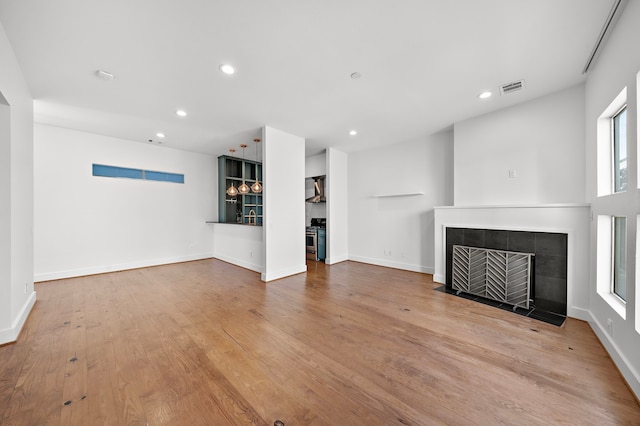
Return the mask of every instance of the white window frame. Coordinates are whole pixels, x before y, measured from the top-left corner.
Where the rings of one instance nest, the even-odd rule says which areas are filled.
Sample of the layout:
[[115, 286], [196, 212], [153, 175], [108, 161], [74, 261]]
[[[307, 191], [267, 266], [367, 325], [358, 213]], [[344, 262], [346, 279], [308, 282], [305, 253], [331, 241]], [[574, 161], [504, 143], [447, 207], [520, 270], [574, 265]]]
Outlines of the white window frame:
[[613, 134], [613, 119], [627, 104], [627, 88], [625, 87], [599, 117], [597, 123], [597, 196], [600, 197], [614, 194], [614, 184], [613, 175], [614, 171], [613, 162], [613, 151], [614, 147]]
[[[626, 306], [626, 302], [627, 292], [625, 291], [625, 297], [620, 296], [615, 290], [615, 284], [616, 279], [615, 268], [616, 268], [615, 261], [616, 254], [615, 227], [615, 219], [620, 218], [625, 219], [625, 236], [624, 247], [622, 255], [625, 259], [625, 265], [627, 264], [626, 259], [627, 255], [626, 244], [627, 237], [626, 233], [627, 227], [627, 218], [623, 216], [611, 216], [611, 269], [610, 288], [610, 292], [618, 301]], [[626, 267], [624, 278], [626, 282]], [[625, 290], [627, 286], [625, 281]]]
[[626, 303], [613, 292], [613, 245], [614, 241], [613, 230], [613, 215], [597, 215], [597, 222], [596, 248], [597, 264], [596, 272], [597, 282], [597, 291], [598, 295], [607, 302], [622, 319], [626, 319]]
[[[622, 112], [627, 110], [627, 105], [625, 101], [625, 104], [612, 115], [610, 119], [610, 123], [611, 133], [610, 138], [611, 144], [611, 193], [622, 193], [628, 191], [628, 185], [626, 189], [619, 191], [616, 190], [616, 173], [619, 161], [617, 159], [615, 153], [615, 120]], [[627, 130], [625, 127], [625, 146], [628, 146], [628, 142], [626, 139]], [[625, 156], [628, 164], [628, 149], [625, 149]], [[628, 176], [627, 178], [627, 184], [628, 182]]]

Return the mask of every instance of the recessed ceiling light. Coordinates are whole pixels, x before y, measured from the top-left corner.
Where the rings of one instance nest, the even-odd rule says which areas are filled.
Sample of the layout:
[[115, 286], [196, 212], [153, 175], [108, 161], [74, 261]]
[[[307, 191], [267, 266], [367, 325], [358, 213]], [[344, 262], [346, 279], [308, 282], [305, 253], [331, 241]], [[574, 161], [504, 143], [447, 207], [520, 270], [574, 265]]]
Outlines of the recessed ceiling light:
[[164, 138], [165, 136], [165, 134], [160, 132], [155, 135], [160, 138]]
[[482, 99], [486, 99], [492, 96], [492, 92], [488, 91], [485, 91], [478, 94], [478, 98]]
[[220, 71], [228, 75], [231, 75], [235, 73], [235, 70], [233, 66], [228, 64], [223, 64], [219, 66]]
[[186, 117], [187, 115], [187, 113], [183, 110], [177, 110], [176, 113], [179, 117]]
[[350, 132], [349, 130], [349, 135], [353, 136], [357, 135], [357, 131], [355, 130], [351, 130]]
[[362, 77], [361, 73], [357, 72], [355, 72], [350, 75], [350, 77], [353, 79], [358, 79]]
[[100, 78], [104, 80], [110, 81], [114, 79], [115, 78], [114, 74], [102, 70], [98, 70], [97, 72], [96, 70], [96, 75]]

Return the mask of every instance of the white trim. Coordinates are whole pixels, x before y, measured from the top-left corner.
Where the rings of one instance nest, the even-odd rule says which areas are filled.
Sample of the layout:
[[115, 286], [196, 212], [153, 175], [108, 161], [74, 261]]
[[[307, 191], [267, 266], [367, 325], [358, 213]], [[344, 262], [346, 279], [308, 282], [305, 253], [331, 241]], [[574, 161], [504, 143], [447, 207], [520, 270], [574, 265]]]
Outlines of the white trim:
[[590, 311], [586, 309], [574, 306], [568, 306], [567, 309], [567, 317], [568, 317], [580, 320], [587, 322], [589, 322], [592, 316]]
[[0, 330], [0, 345], [16, 341], [32, 309], [36, 301], [36, 293], [34, 290], [29, 297], [16, 318], [13, 322], [11, 328]]
[[242, 259], [224, 255], [218, 253], [214, 253], [213, 257], [220, 260], [243, 268], [251, 270], [255, 272], [262, 273], [263, 271], [263, 266], [259, 264], [253, 263]]
[[580, 208], [589, 207], [592, 205], [588, 203], [560, 203], [556, 204], [537, 204], [525, 205], [527, 204], [519, 205], [487, 205], [465, 206], [435, 206], [434, 209], [480, 209], [503, 209], [528, 208], [526, 209], [537, 208], [541, 209], [548, 208], [552, 209], [561, 208]]
[[307, 269], [306, 263], [302, 265], [295, 267], [284, 269], [279, 271], [271, 272], [268, 274], [262, 273], [261, 276], [262, 281], [267, 282], [273, 281], [279, 279], [298, 274], [302, 273], [306, 273]]
[[155, 259], [111, 265], [103, 265], [86, 268], [35, 274], [34, 281], [38, 282], [92, 275], [141, 268], [176, 263], [206, 259], [214, 257], [210, 252], [204, 254], [192, 255]]
[[340, 256], [334, 256], [330, 258], [326, 258], [325, 260], [325, 264], [330, 265], [336, 264], [342, 262], [350, 260], [348, 259], [350, 258], [346, 255], [342, 255]]
[[355, 261], [374, 265], [387, 267], [415, 272], [431, 274], [435, 273], [434, 272], [434, 266], [425, 266], [405, 263], [390, 261], [386, 261], [374, 258], [365, 257], [357, 256], [350, 256], [349, 259]]
[[589, 315], [590, 317], [588, 321], [592, 329], [608, 353], [633, 392], [635, 393], [636, 397], [640, 398], [640, 375], [633, 367], [627, 358], [620, 351], [618, 347], [594, 315], [589, 310]]

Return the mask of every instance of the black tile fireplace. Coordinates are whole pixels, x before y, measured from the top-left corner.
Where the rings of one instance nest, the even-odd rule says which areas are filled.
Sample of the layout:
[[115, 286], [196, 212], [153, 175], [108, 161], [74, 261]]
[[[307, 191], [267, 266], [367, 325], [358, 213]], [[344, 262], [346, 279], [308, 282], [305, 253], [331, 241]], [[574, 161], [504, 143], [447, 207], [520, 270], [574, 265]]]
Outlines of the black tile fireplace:
[[453, 245], [459, 245], [498, 250], [533, 253], [533, 273], [531, 285], [531, 296], [535, 310], [566, 316], [567, 312], [567, 247], [568, 235], [564, 233], [538, 232], [466, 228], [446, 227], [446, 290], [452, 290], [452, 273]]

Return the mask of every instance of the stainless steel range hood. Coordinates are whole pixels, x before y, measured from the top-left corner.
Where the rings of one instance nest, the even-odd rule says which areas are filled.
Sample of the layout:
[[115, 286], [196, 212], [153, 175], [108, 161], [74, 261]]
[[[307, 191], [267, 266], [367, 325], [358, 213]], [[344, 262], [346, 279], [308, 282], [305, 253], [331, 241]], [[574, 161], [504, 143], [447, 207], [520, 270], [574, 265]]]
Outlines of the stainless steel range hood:
[[306, 202], [311, 203], [322, 203], [326, 202], [326, 198], [324, 194], [324, 182], [325, 176], [313, 177], [314, 181], [314, 196], [306, 199]]

